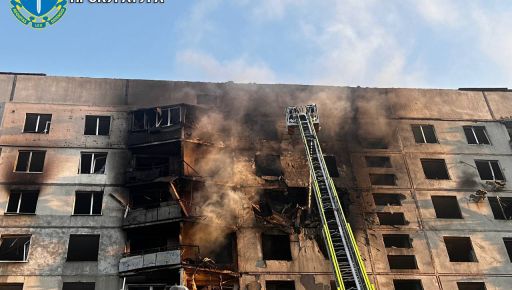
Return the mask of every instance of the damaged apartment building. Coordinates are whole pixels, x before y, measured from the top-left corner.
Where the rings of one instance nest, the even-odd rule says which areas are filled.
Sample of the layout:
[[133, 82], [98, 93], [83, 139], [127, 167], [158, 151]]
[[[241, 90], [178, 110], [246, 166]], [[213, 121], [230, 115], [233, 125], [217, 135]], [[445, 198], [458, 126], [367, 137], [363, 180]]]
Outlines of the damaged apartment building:
[[0, 290], [164, 290], [177, 289], [312, 290], [335, 289], [333, 276], [320, 230], [319, 212], [311, 195], [309, 170], [301, 137], [286, 130], [285, 107], [316, 103], [320, 120], [319, 136], [324, 156], [372, 282], [377, 290], [507, 290], [512, 280], [512, 180], [512, 93], [505, 89], [392, 89], [291, 85], [272, 85], [82, 78], [0, 73]]

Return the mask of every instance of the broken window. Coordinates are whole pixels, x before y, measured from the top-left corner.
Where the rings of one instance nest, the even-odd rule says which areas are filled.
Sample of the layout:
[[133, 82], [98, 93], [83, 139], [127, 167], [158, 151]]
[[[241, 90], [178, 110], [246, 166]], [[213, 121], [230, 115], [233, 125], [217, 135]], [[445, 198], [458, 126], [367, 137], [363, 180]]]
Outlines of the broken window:
[[180, 109], [179, 107], [176, 107], [172, 108], [164, 108], [159, 110], [157, 109], [158, 116], [158, 120], [157, 127], [165, 127], [178, 124], [180, 123]]
[[91, 235], [71, 234], [69, 240], [67, 256], [67, 261], [98, 261], [98, 256], [100, 235]]
[[396, 176], [393, 174], [378, 174], [372, 173], [369, 175], [370, 179], [370, 183], [373, 185], [380, 185], [395, 186], [396, 184]]
[[335, 156], [331, 155], [324, 155], [324, 157], [325, 163], [328, 169], [329, 175], [332, 177], [339, 177], [340, 175], [337, 167], [336, 160]]
[[73, 215], [100, 215], [102, 210], [102, 206], [103, 192], [92, 192], [78, 191], [75, 195], [75, 199], [74, 210]]
[[105, 174], [105, 168], [107, 157], [107, 153], [89, 152], [81, 152], [80, 169], [80, 174]]
[[43, 171], [45, 157], [46, 151], [29, 151], [19, 150], [15, 171], [19, 172], [42, 173]]
[[413, 134], [415, 139], [416, 143], [438, 143], [434, 127], [433, 125], [425, 125], [413, 124], [412, 127]]
[[389, 255], [387, 256], [390, 269], [418, 269], [416, 259], [414, 255]]
[[417, 279], [396, 279], [398, 280], [393, 280], [394, 290], [422, 290], [425, 288], [423, 288], [421, 280]]
[[481, 180], [505, 180], [498, 161], [496, 160], [475, 160], [475, 163], [480, 176]]
[[512, 198], [510, 197], [502, 197], [496, 196], [498, 197], [488, 197], [488, 200], [495, 219], [500, 220], [511, 220], [512, 218]]
[[294, 281], [265, 281], [266, 290], [295, 290], [295, 285]]
[[52, 116], [51, 114], [41, 114], [27, 113], [26, 116], [25, 123], [23, 131], [25, 133], [39, 133], [48, 134], [50, 130], [50, 128]]
[[484, 282], [457, 282], [457, 284], [458, 290], [486, 290], [486, 287]]
[[6, 213], [11, 214], [35, 214], [38, 199], [39, 191], [19, 190], [13, 190], [10, 194], [7, 208]]
[[384, 193], [374, 193], [373, 196], [374, 202], [376, 206], [400, 206], [402, 205], [401, 200], [405, 199], [404, 195], [400, 194]]
[[217, 104], [217, 96], [213, 95], [203, 94], [198, 94], [196, 97], [196, 104], [201, 105], [209, 105], [213, 106]]
[[462, 215], [460, 209], [456, 196], [431, 196], [432, 201], [437, 218], [456, 219], [462, 219]]
[[21, 283], [0, 283], [0, 290], [23, 290], [23, 284]]
[[426, 179], [432, 179], [443, 180], [450, 179], [446, 165], [446, 163], [444, 159], [420, 159]]
[[289, 235], [262, 234], [262, 242], [263, 260], [281, 260], [290, 261], [292, 260], [290, 243], [290, 239]]
[[146, 118], [145, 114], [143, 110], [139, 110], [134, 112], [133, 113], [132, 131], [135, 131], [142, 130], [146, 129]]
[[450, 261], [451, 262], [477, 262], [476, 255], [472, 246], [471, 239], [468, 237], [444, 237], [444, 240]]
[[467, 139], [468, 144], [490, 144], [490, 142], [486, 131], [484, 126], [463, 126], [464, 131]]
[[256, 174], [259, 176], [283, 176], [283, 169], [281, 164], [280, 155], [270, 154], [255, 154], [255, 160]]
[[378, 212], [377, 215], [379, 222], [380, 225], [388, 225], [392, 226], [399, 225], [406, 225], [407, 223], [404, 214], [400, 212], [396, 213], [386, 212]]
[[109, 116], [97, 116], [87, 115], [85, 119], [85, 124], [84, 135], [95, 135], [108, 136], [110, 131], [110, 123], [111, 117]]
[[412, 248], [412, 242], [410, 236], [407, 234], [382, 234], [383, 238], [384, 244], [386, 248]]
[[0, 261], [20, 261], [24, 262], [28, 260], [31, 236], [29, 235], [3, 235], [0, 239]]
[[512, 261], [512, 238], [510, 237], [506, 237], [504, 238], [503, 239], [504, 243], [509, 259], [511, 263]]
[[65, 282], [64, 281], [62, 290], [95, 290], [95, 282]]
[[375, 167], [380, 168], [382, 167], [387, 168], [392, 168], [390, 158], [385, 156], [365, 156], [366, 166], [369, 167]]

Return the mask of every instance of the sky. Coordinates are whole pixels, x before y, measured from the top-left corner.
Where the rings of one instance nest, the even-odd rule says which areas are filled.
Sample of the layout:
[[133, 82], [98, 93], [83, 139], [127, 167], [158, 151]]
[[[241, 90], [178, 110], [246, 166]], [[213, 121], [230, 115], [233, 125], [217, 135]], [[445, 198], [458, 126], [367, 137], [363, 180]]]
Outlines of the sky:
[[512, 87], [512, 6], [509, 1], [473, 0], [255, 0], [165, 0], [165, 4], [92, 4], [68, 4], [66, 15], [55, 25], [39, 31], [23, 25], [11, 14], [9, 1], [3, 0], [0, 6], [0, 71], [43, 73], [50, 75], [118, 78], [257, 83], [291, 83], [344, 86], [446, 88], [473, 87]]

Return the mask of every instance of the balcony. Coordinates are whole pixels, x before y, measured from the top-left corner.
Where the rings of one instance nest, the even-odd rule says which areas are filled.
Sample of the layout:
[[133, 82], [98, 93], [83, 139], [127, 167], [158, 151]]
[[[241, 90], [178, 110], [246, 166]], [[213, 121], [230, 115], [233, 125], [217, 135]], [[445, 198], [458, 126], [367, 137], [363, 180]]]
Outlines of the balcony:
[[180, 124], [167, 127], [155, 127], [148, 129], [141, 130], [135, 131], [130, 132], [128, 139], [128, 146], [133, 146], [149, 144], [156, 143], [163, 143], [169, 141], [176, 141], [182, 139], [183, 135], [183, 126]]
[[152, 224], [161, 223], [179, 220], [182, 218], [181, 208], [177, 202], [169, 202], [159, 207], [146, 209], [146, 208], [137, 209], [129, 210], [126, 217], [123, 221], [123, 227], [133, 227]]
[[198, 255], [199, 251], [197, 246], [176, 246], [172, 247], [165, 247], [149, 249], [132, 253], [128, 253], [119, 261], [119, 272], [123, 273], [151, 268], [175, 266], [180, 266], [183, 259], [193, 256], [193, 258], [198, 259]]
[[126, 173], [126, 184], [132, 184], [152, 182], [161, 177], [176, 176], [181, 175], [182, 171], [181, 166], [177, 163], [171, 165], [167, 164], [159, 166], [155, 166], [147, 168], [139, 168], [129, 169]]

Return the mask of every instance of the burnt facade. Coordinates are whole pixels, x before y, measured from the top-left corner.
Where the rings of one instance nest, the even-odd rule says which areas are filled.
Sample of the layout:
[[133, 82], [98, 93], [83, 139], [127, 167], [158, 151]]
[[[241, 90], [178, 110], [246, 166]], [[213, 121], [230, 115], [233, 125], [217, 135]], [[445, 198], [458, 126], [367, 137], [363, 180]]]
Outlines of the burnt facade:
[[300, 137], [287, 132], [284, 113], [287, 106], [317, 103], [320, 116], [320, 136], [326, 161], [351, 224], [369, 274], [377, 289], [507, 289], [512, 277], [512, 192], [507, 182], [511, 178], [512, 150], [509, 141], [512, 93], [505, 90], [453, 90], [377, 89], [315, 86], [177, 82], [56, 77], [0, 74], [0, 205], [0, 289], [93, 289], [164, 290], [180, 284], [192, 289], [331, 289], [333, 280], [320, 233], [317, 209], [309, 197], [309, 173]]

